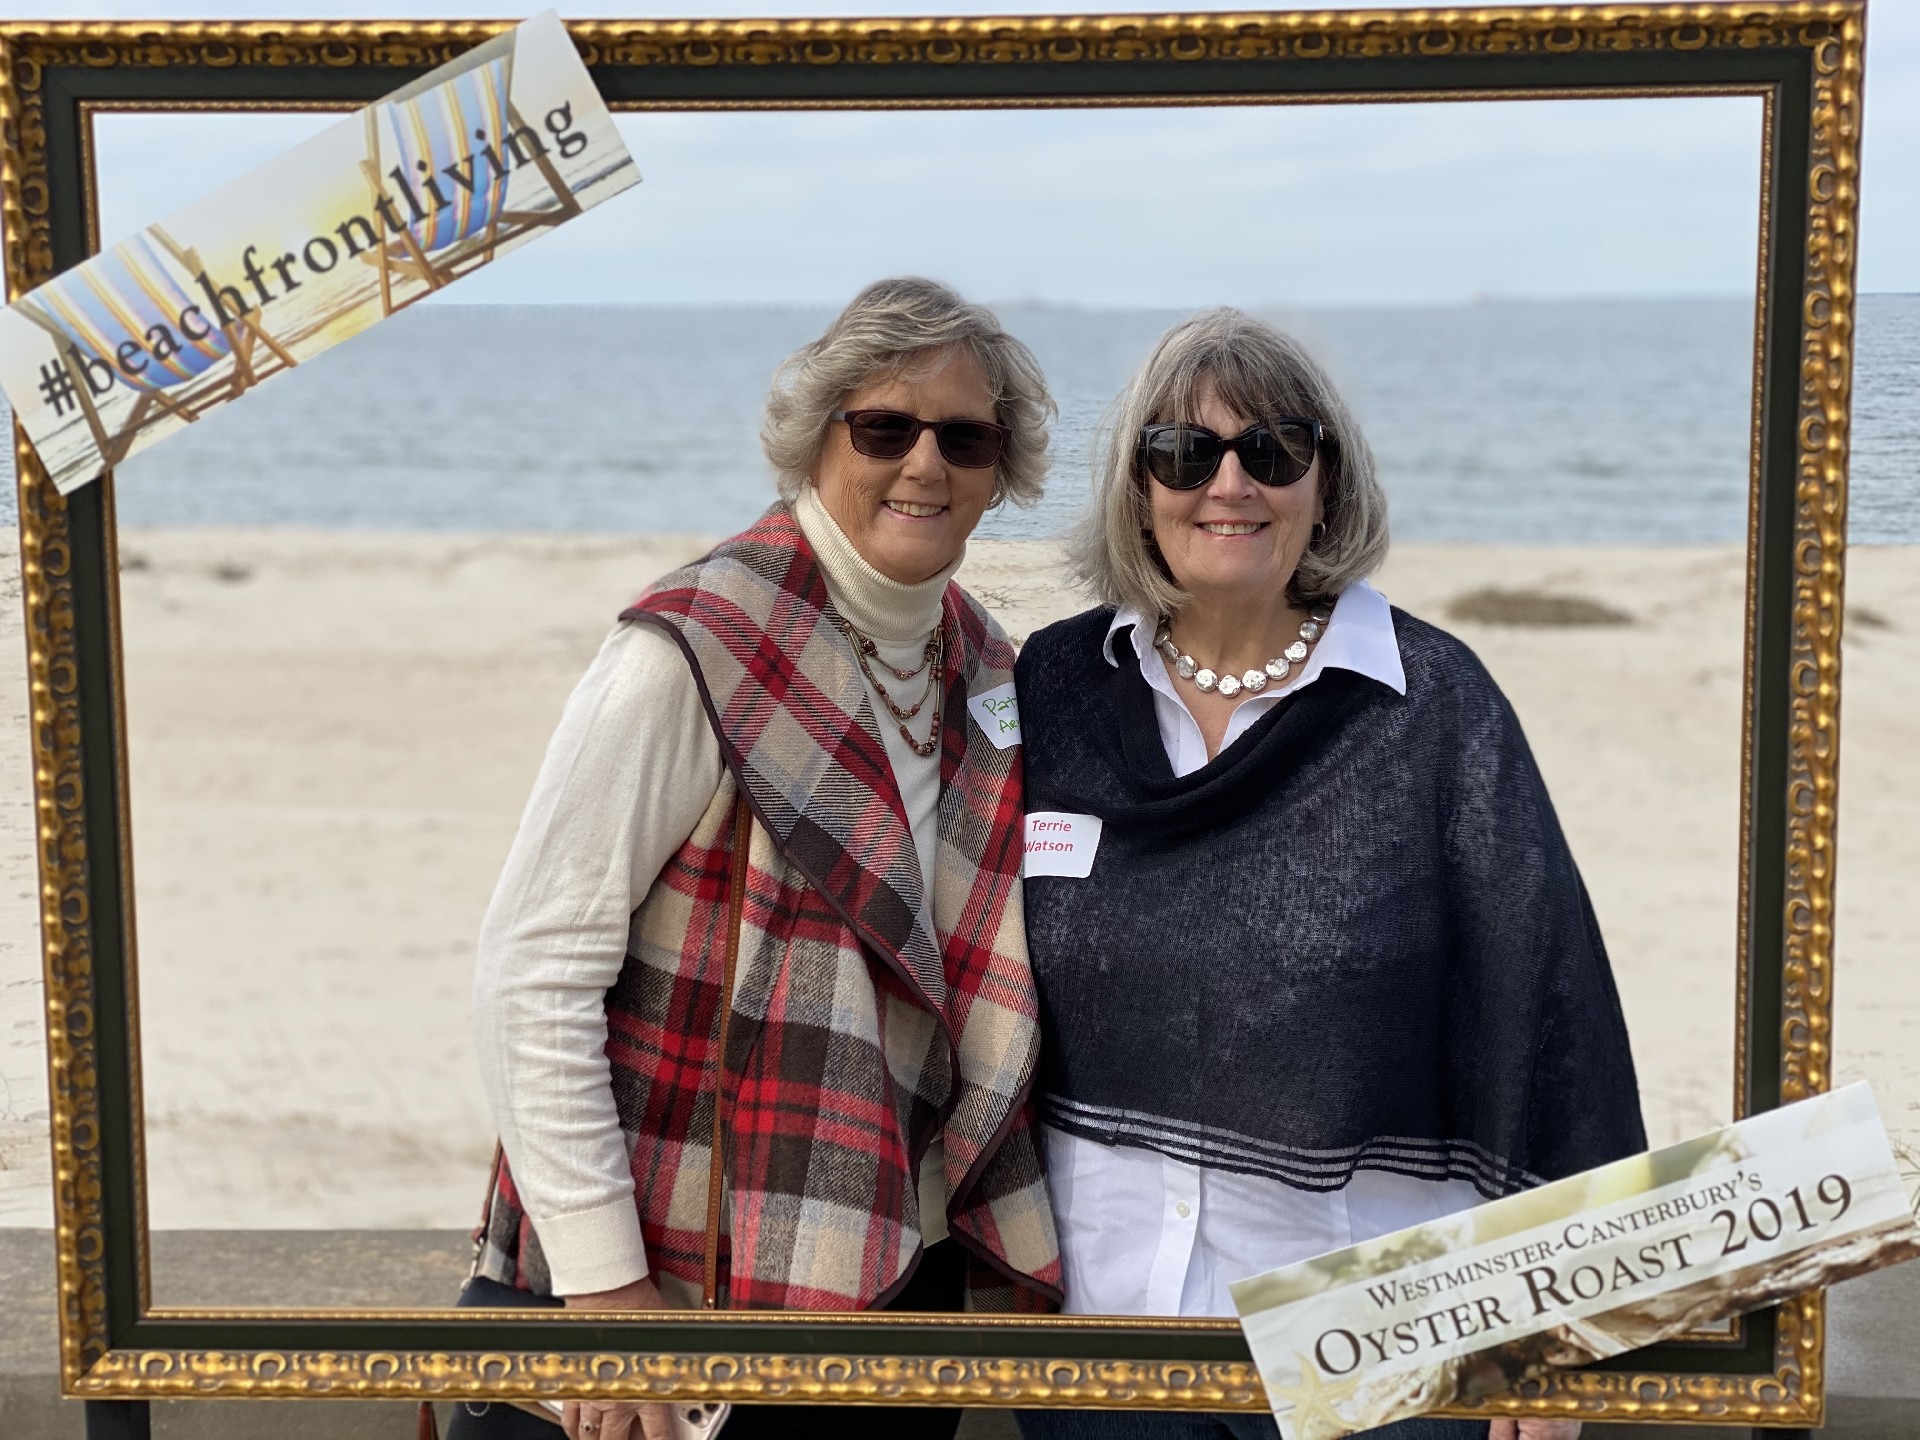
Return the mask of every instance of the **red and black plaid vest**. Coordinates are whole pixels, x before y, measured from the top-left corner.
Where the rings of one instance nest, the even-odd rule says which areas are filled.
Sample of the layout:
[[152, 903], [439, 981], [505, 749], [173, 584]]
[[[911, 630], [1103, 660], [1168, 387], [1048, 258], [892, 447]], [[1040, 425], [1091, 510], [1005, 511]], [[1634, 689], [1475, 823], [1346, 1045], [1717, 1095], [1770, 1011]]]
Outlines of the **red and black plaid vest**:
[[[726, 771], [706, 813], [634, 914], [626, 965], [607, 996], [609, 1061], [653, 1277], [674, 1303], [699, 1303], [716, 1084], [721, 1076], [728, 1164], [721, 1272], [731, 1308], [861, 1309], [883, 1304], [903, 1286], [923, 1246], [916, 1171], [936, 1135], [944, 1138], [949, 1232], [971, 1255], [970, 1304], [978, 1310], [1040, 1310], [1058, 1304], [1061, 1270], [1028, 1096], [1038, 1049], [1037, 1005], [1025, 947], [1020, 878], [1022, 808], [1020, 747], [998, 748], [970, 715], [966, 699], [1012, 681], [1013, 649], [992, 618], [955, 584], [946, 590], [938, 856], [931, 905], [923, 904], [923, 874], [865, 685], [811, 549], [785, 507], [776, 507], [749, 530], [653, 586], [623, 618], [661, 627], [684, 651], [719, 740]], [[481, 1233], [480, 1274], [537, 1291], [548, 1289], [537, 1237], [502, 1163]], [[740, 955], [723, 1068], [714, 1056], [727, 929], [734, 797], [744, 787], [752, 812]]]

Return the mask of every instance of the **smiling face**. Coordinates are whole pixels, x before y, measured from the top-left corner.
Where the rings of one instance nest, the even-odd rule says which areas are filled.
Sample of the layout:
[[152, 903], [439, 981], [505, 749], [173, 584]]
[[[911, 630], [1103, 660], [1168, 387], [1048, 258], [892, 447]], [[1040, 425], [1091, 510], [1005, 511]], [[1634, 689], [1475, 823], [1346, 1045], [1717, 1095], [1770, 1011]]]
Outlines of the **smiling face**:
[[[906, 456], [889, 460], [860, 455], [852, 446], [846, 423], [832, 422], [812, 477], [821, 502], [866, 562], [895, 582], [914, 584], [933, 577], [960, 557], [968, 538], [994, 496], [996, 467], [955, 467], [940, 454], [933, 430], [923, 430]], [[993, 423], [998, 420], [993, 394], [984, 371], [968, 350], [912, 357], [900, 374], [854, 389], [838, 409], [888, 409], [930, 421], [964, 419]]]
[[[1178, 491], [1146, 478], [1153, 535], [1177, 585], [1200, 604], [1268, 604], [1283, 595], [1322, 515], [1320, 456], [1302, 479], [1283, 487], [1268, 487], [1249, 479], [1236, 453], [1226, 453], [1211, 480], [1194, 490]], [[1256, 421], [1233, 410], [1221, 399], [1210, 379], [1203, 378], [1196, 389], [1194, 413], [1187, 419], [1228, 439], [1240, 435]]]

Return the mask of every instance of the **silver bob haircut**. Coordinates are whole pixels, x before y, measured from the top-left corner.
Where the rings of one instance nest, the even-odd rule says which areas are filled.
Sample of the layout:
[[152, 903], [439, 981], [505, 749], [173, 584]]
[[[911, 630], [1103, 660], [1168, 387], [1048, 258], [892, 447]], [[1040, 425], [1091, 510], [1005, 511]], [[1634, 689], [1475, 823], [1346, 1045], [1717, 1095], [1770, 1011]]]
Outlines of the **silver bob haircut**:
[[1006, 331], [989, 308], [964, 302], [954, 291], [934, 281], [911, 277], [877, 281], [858, 294], [820, 337], [791, 355], [775, 373], [761, 432], [762, 446], [776, 473], [780, 494], [791, 504], [809, 482], [824, 445], [830, 413], [861, 386], [908, 371], [917, 360], [941, 360], [958, 347], [971, 354], [980, 365], [995, 399], [997, 421], [1012, 432], [996, 470], [992, 506], [1007, 501], [1029, 506], [1041, 497], [1047, 468], [1048, 420], [1057, 412], [1041, 370], [1026, 346]]
[[1138, 453], [1140, 431], [1148, 424], [1192, 420], [1201, 383], [1210, 380], [1221, 400], [1249, 420], [1269, 422], [1287, 416], [1318, 418], [1326, 436], [1319, 457], [1323, 518], [1288, 585], [1290, 597], [1298, 605], [1326, 603], [1382, 565], [1388, 548], [1387, 505], [1367, 442], [1326, 373], [1296, 340], [1240, 311], [1225, 307], [1201, 312], [1166, 333], [1116, 403], [1096, 461], [1090, 508], [1068, 543], [1076, 576], [1102, 604], [1133, 608], [1148, 617], [1176, 614], [1186, 601], [1152, 538], [1148, 477]]

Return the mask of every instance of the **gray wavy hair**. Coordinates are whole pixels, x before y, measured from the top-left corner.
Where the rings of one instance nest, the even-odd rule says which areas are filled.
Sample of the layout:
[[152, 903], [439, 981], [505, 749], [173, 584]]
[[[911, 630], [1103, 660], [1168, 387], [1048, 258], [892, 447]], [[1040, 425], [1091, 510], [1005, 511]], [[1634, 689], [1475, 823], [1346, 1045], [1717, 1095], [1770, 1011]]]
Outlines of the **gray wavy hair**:
[[1299, 606], [1330, 602], [1351, 584], [1380, 568], [1388, 549], [1387, 505], [1367, 442], [1327, 374], [1295, 339], [1237, 310], [1224, 307], [1201, 312], [1167, 332], [1115, 404], [1095, 464], [1093, 490], [1086, 516], [1069, 539], [1068, 556], [1079, 581], [1103, 603], [1136, 610], [1149, 617], [1176, 614], [1186, 601], [1152, 538], [1149, 484], [1138, 450], [1140, 431], [1147, 424], [1192, 420], [1201, 383], [1210, 380], [1221, 400], [1244, 417], [1269, 422], [1287, 416], [1318, 418], [1324, 426], [1320, 481], [1324, 517], [1288, 585], [1290, 597]]
[[988, 307], [968, 303], [948, 287], [927, 279], [908, 277], [877, 281], [854, 298], [821, 336], [789, 357], [775, 373], [761, 432], [762, 446], [776, 473], [780, 494], [791, 504], [810, 481], [826, 438], [830, 412], [861, 386], [909, 371], [917, 360], [963, 348], [978, 362], [995, 397], [996, 420], [1012, 432], [996, 471], [992, 504], [1030, 505], [1041, 497], [1048, 464], [1048, 420], [1058, 412], [1039, 366], [1025, 345], [1006, 331]]

